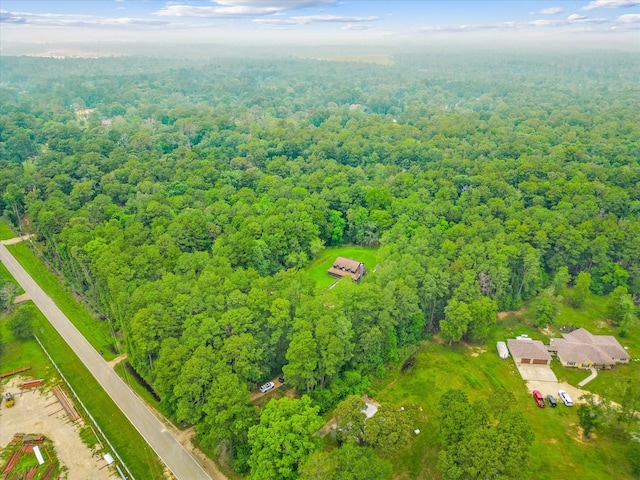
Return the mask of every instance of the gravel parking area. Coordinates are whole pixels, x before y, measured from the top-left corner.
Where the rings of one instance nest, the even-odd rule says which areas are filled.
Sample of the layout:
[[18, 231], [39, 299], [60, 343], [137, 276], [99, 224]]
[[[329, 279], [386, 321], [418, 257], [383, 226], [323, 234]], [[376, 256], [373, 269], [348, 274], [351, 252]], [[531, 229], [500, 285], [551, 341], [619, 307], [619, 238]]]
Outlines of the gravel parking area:
[[546, 402], [546, 395], [551, 394], [554, 396], [560, 405], [562, 402], [558, 396], [558, 390], [565, 390], [571, 397], [573, 404], [586, 403], [579, 397], [590, 392], [589, 391], [583, 390], [563, 382], [527, 381], [527, 387], [531, 393], [534, 390], [539, 390], [545, 398]]
[[106, 464], [103, 459], [94, 455], [87, 445], [82, 442], [79, 435], [79, 430], [84, 425], [81, 420], [75, 424], [70, 422], [64, 410], [60, 411], [61, 407], [49, 390], [39, 389], [19, 394], [20, 390], [18, 386], [27, 380], [20, 377], [14, 377], [0, 389], [4, 392], [9, 391], [15, 395], [15, 406], [11, 408], [6, 408], [4, 400], [0, 408], [0, 450], [8, 445], [15, 433], [41, 434], [52, 440], [61, 465], [68, 467], [67, 480], [108, 480], [112, 473], [109, 468], [101, 468]]
[[579, 400], [580, 396], [589, 392], [563, 382], [559, 382], [551, 368], [547, 365], [516, 365], [521, 376], [526, 383], [527, 388], [531, 393], [534, 389], [540, 391], [545, 397], [549, 394], [554, 395], [559, 403], [562, 403], [558, 396], [558, 390], [565, 390], [571, 397], [574, 403], [583, 403], [583, 401]]

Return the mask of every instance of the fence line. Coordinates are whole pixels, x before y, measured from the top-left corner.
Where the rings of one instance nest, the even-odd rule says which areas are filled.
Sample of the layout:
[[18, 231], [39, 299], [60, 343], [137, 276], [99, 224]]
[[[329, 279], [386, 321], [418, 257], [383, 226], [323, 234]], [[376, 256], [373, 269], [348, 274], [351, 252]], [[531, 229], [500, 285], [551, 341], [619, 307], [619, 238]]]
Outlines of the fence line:
[[75, 391], [73, 389], [42, 343], [34, 333], [34, 336], [36, 340], [65, 383], [88, 416], [97, 429], [98, 430], [109, 447], [126, 471], [130, 480], [135, 480], [135, 479], [124, 462], [110, 442], [108, 438], [101, 429], [99, 425], [91, 414]]

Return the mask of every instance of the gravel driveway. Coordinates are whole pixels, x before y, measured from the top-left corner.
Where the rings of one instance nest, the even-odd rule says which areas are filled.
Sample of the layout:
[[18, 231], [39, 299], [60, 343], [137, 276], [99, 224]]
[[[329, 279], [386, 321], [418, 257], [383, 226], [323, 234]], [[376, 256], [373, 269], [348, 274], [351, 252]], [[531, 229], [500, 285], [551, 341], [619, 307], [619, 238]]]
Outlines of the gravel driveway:
[[522, 378], [526, 381], [558, 382], [557, 378], [551, 368], [547, 365], [534, 365], [523, 364], [519, 365], [516, 365], [519, 371]]
[[564, 382], [559, 382], [549, 365], [525, 365], [517, 365], [518, 370], [526, 383], [527, 389], [531, 392], [538, 389], [545, 397], [549, 394], [554, 395], [559, 403], [561, 403], [558, 397], [558, 390], [565, 390], [571, 397], [574, 403], [583, 403], [583, 401], [579, 400], [580, 396], [590, 392], [568, 384]]

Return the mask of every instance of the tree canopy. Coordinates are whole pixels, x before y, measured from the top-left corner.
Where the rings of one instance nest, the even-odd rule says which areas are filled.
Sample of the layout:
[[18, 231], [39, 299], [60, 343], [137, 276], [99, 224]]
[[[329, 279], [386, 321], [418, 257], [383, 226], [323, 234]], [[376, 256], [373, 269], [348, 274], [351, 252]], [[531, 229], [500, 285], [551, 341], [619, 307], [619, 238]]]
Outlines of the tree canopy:
[[[123, 339], [132, 366], [159, 395], [165, 412], [175, 420], [192, 422], [204, 444], [225, 443], [240, 459], [238, 468], [257, 467], [267, 461], [249, 452], [262, 436], [259, 427], [270, 406], [253, 416], [246, 391], [284, 371], [287, 381], [327, 411], [349, 395], [361, 393], [371, 374], [399, 357], [402, 350], [435, 333], [449, 343], [489, 339], [498, 310], [512, 310], [554, 287], [556, 293], [540, 299], [539, 324], [552, 322], [556, 297], [570, 284], [569, 302], [580, 308], [590, 291], [611, 296], [610, 312], [623, 332], [637, 317], [628, 300], [640, 296], [640, 128], [638, 66], [630, 53], [582, 54], [504, 52], [499, 57], [477, 52], [414, 51], [395, 54], [393, 65], [292, 58], [190, 60], [138, 58], [65, 59], [0, 56], [0, 212], [19, 229], [33, 233], [37, 248], [68, 285], [114, 327], [114, 343]], [[341, 281], [330, 291], [318, 288], [305, 268], [326, 247], [349, 244], [376, 249], [378, 265], [358, 284]], [[304, 439], [299, 455], [287, 456], [270, 475], [291, 476], [314, 448]], [[16, 293], [3, 287], [0, 299], [6, 305]]]

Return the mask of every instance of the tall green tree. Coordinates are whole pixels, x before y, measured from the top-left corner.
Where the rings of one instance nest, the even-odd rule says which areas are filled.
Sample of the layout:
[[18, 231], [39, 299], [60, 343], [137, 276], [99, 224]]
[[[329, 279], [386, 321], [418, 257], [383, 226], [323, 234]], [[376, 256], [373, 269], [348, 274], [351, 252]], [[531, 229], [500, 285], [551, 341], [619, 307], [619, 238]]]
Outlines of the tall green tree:
[[412, 430], [410, 421], [407, 417], [407, 413], [391, 405], [386, 404], [380, 406], [374, 415], [366, 420], [364, 439], [366, 443], [374, 448], [380, 455], [387, 456], [391, 456], [404, 447], [410, 442]]
[[21, 339], [30, 338], [33, 334], [33, 323], [35, 320], [39, 310], [33, 305], [23, 305], [17, 309], [15, 313], [8, 319], [8, 326], [11, 331], [14, 338]]
[[479, 418], [471, 408], [466, 395], [462, 390], [452, 389], [444, 393], [440, 398], [438, 405], [438, 422], [440, 430], [440, 434], [446, 445], [453, 445], [462, 441], [469, 431], [475, 429], [479, 424]]
[[480, 296], [469, 304], [469, 308], [471, 315], [471, 321], [469, 327], [469, 335], [471, 339], [475, 341], [484, 340], [488, 338], [494, 325], [496, 324], [497, 318], [497, 302], [485, 296]]
[[0, 286], [0, 311], [5, 311], [10, 312], [13, 310], [15, 297], [16, 297], [18, 292], [18, 287], [14, 283], [10, 282], [6, 282]]
[[571, 277], [568, 271], [568, 267], [562, 265], [555, 274], [553, 278], [553, 284], [556, 295], [564, 295], [566, 289], [568, 284], [571, 279]]
[[539, 296], [536, 307], [536, 327], [545, 328], [549, 325], [554, 324], [556, 319], [560, 312], [560, 298], [554, 295], [554, 287], [552, 286], [543, 291]]
[[636, 309], [631, 294], [628, 293], [626, 286], [618, 286], [608, 295], [607, 310], [608, 316], [614, 323], [620, 327], [620, 335], [625, 336], [629, 329], [635, 322], [637, 320]]
[[450, 346], [452, 342], [461, 340], [472, 320], [472, 314], [467, 303], [458, 300], [454, 298], [449, 301], [445, 311], [445, 319], [440, 322], [440, 334], [443, 341], [448, 342]]
[[304, 396], [300, 399], [291, 399], [287, 397], [270, 401], [261, 412], [259, 424], [250, 428], [248, 433], [249, 443], [251, 447], [251, 455], [248, 462], [251, 468], [250, 479], [263, 480], [294, 479], [298, 477], [298, 467], [305, 462], [310, 453], [317, 449], [319, 444], [319, 437], [312, 436], [324, 423], [323, 419], [318, 415], [319, 408], [313, 406], [308, 396]]
[[208, 392], [215, 377], [215, 366], [217, 362], [217, 356], [211, 347], [202, 345], [195, 350], [190, 358], [188, 358], [180, 370], [179, 376], [175, 379], [174, 394], [178, 400], [176, 413], [177, 417], [180, 421], [184, 420], [190, 423], [195, 424], [199, 422], [203, 414], [203, 408], [206, 402]]
[[607, 408], [606, 402], [596, 400], [595, 396], [591, 394], [586, 394], [579, 397], [585, 401], [578, 406], [577, 412], [580, 425], [583, 431], [582, 433], [584, 438], [590, 438], [593, 431], [599, 427], [605, 415]]
[[295, 327], [295, 331], [286, 354], [287, 364], [283, 367], [283, 371], [288, 381], [300, 389], [304, 389], [308, 392], [314, 388], [318, 381], [317, 369], [319, 360], [318, 353], [318, 346], [316, 340], [313, 335], [313, 327], [310, 322], [302, 321], [298, 321]]
[[203, 417], [201, 422], [197, 424], [196, 431], [204, 446], [215, 449], [224, 444], [234, 461], [234, 467], [238, 472], [246, 469], [248, 442], [247, 431], [258, 422], [256, 411], [249, 401], [249, 392], [245, 383], [235, 374], [227, 370], [228, 366], [224, 366], [222, 372], [216, 375], [207, 394], [206, 402], [203, 408]]
[[582, 271], [578, 274], [575, 285], [571, 294], [569, 297], [569, 303], [576, 308], [581, 308], [584, 304], [590, 292], [591, 279], [591, 275], [587, 272]]
[[317, 320], [315, 330], [315, 335], [319, 352], [318, 357], [318, 373], [320, 380], [320, 388], [324, 389], [326, 378], [330, 379], [337, 375], [343, 367], [351, 358], [353, 349], [352, 340], [353, 333], [350, 322], [347, 317], [340, 315], [321, 315]]
[[[443, 449], [439, 452], [438, 467], [445, 479], [449, 480], [500, 478], [523, 478], [530, 456], [529, 448], [533, 442], [534, 436], [530, 426], [522, 414], [506, 409], [499, 411], [491, 408], [483, 401], [469, 405], [466, 395], [461, 390], [449, 390], [441, 397], [438, 407]], [[491, 411], [497, 416], [490, 417]]]
[[344, 442], [352, 438], [358, 445], [364, 442], [366, 416], [364, 412], [366, 404], [360, 396], [356, 395], [350, 395], [338, 405], [335, 411], [336, 427], [337, 428], [336, 437], [340, 442]]
[[334, 449], [330, 452], [314, 452], [300, 469], [301, 475], [301, 480], [387, 480], [391, 478], [393, 473], [392, 465], [388, 460], [378, 457], [372, 448], [359, 446], [351, 439], [339, 448]]

